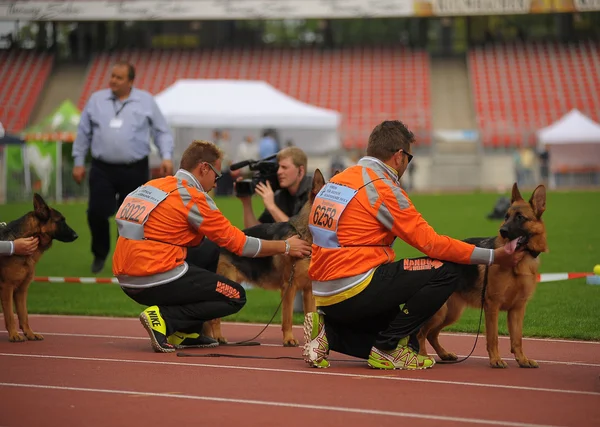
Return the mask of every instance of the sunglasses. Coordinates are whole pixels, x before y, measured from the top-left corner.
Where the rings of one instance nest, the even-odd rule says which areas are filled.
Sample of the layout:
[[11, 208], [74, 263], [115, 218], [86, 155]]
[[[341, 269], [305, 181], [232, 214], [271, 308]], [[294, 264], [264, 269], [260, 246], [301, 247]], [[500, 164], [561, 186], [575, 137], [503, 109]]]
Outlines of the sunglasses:
[[400, 150], [404, 153], [402, 154], [406, 154], [408, 158], [408, 163], [409, 165], [413, 158], [413, 155], [402, 150]]
[[215, 175], [215, 184], [222, 176], [214, 167], [214, 166], [207, 162], [205, 163], [211, 168]]
[[407, 156], [408, 160], [408, 163], [409, 165], [413, 158], [413, 155], [404, 151], [403, 149], [397, 149], [399, 150], [395, 150], [394, 153], [401, 152]]

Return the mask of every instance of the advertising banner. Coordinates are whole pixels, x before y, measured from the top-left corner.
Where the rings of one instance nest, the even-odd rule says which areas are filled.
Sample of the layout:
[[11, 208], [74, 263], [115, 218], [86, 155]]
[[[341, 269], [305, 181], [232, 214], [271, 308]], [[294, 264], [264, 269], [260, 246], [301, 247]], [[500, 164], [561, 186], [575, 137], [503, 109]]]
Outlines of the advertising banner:
[[90, 1], [28, 1], [16, 0], [12, 1], [0, 0], [0, 20], [35, 20], [39, 21], [64, 20], [72, 21], [83, 20], [170, 20], [253, 19], [339, 18], [362, 17], [397, 17], [413, 15], [413, 0], [182, 0]]

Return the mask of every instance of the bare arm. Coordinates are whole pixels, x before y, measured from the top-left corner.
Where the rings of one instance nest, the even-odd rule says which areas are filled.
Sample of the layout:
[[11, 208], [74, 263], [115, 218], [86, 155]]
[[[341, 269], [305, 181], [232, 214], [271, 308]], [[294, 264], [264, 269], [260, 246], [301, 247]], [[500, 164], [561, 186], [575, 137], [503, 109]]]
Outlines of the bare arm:
[[255, 216], [253, 210], [251, 199], [251, 197], [241, 197], [240, 199], [242, 203], [243, 210], [244, 228], [248, 228], [260, 224], [260, 223]]

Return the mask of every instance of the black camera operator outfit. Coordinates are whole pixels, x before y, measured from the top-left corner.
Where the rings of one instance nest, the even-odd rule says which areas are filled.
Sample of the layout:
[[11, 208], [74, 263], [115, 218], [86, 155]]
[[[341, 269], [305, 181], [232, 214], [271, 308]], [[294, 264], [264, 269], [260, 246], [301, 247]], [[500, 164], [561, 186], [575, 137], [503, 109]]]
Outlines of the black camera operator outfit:
[[[281, 211], [289, 217], [291, 217], [299, 213], [302, 208], [307, 201], [312, 187], [312, 177], [305, 175], [302, 179], [296, 193], [292, 195], [287, 188], [275, 191], [274, 196], [274, 203]], [[272, 223], [276, 222], [269, 211], [266, 208], [257, 220], [261, 223]]]

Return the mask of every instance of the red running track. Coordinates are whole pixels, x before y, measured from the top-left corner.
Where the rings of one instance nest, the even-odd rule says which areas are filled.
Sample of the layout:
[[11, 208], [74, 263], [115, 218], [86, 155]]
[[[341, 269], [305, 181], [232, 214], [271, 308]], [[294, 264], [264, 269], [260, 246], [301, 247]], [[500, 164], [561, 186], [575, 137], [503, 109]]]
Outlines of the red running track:
[[[438, 365], [427, 371], [382, 371], [369, 369], [364, 362], [334, 353], [331, 368], [324, 370], [310, 369], [301, 360], [279, 359], [275, 360], [220, 357], [179, 357], [175, 354], [156, 354], [151, 350], [147, 336], [137, 319], [31, 315], [30, 320], [35, 331], [46, 335], [42, 342], [8, 343], [6, 331], [0, 332], [0, 425], [4, 427], [37, 426], [128, 426], [161, 423], [172, 425], [237, 426], [389, 426], [454, 426], [477, 425], [526, 426], [600, 426], [600, 343], [571, 341], [526, 339], [524, 343], [526, 354], [540, 363], [540, 369], [520, 369], [510, 354], [508, 339], [501, 338], [501, 351], [509, 365], [509, 369], [497, 370], [488, 367], [484, 337], [480, 339], [472, 358], [457, 365]], [[186, 350], [186, 353], [203, 354], [214, 353], [272, 357], [301, 357], [300, 348], [282, 348], [279, 324], [268, 328], [258, 340], [262, 346]], [[231, 342], [253, 337], [263, 326], [225, 323], [222, 329]], [[445, 346], [461, 355], [468, 354], [474, 342], [474, 335], [443, 335]], [[295, 328], [296, 338], [302, 339], [301, 328]]]

